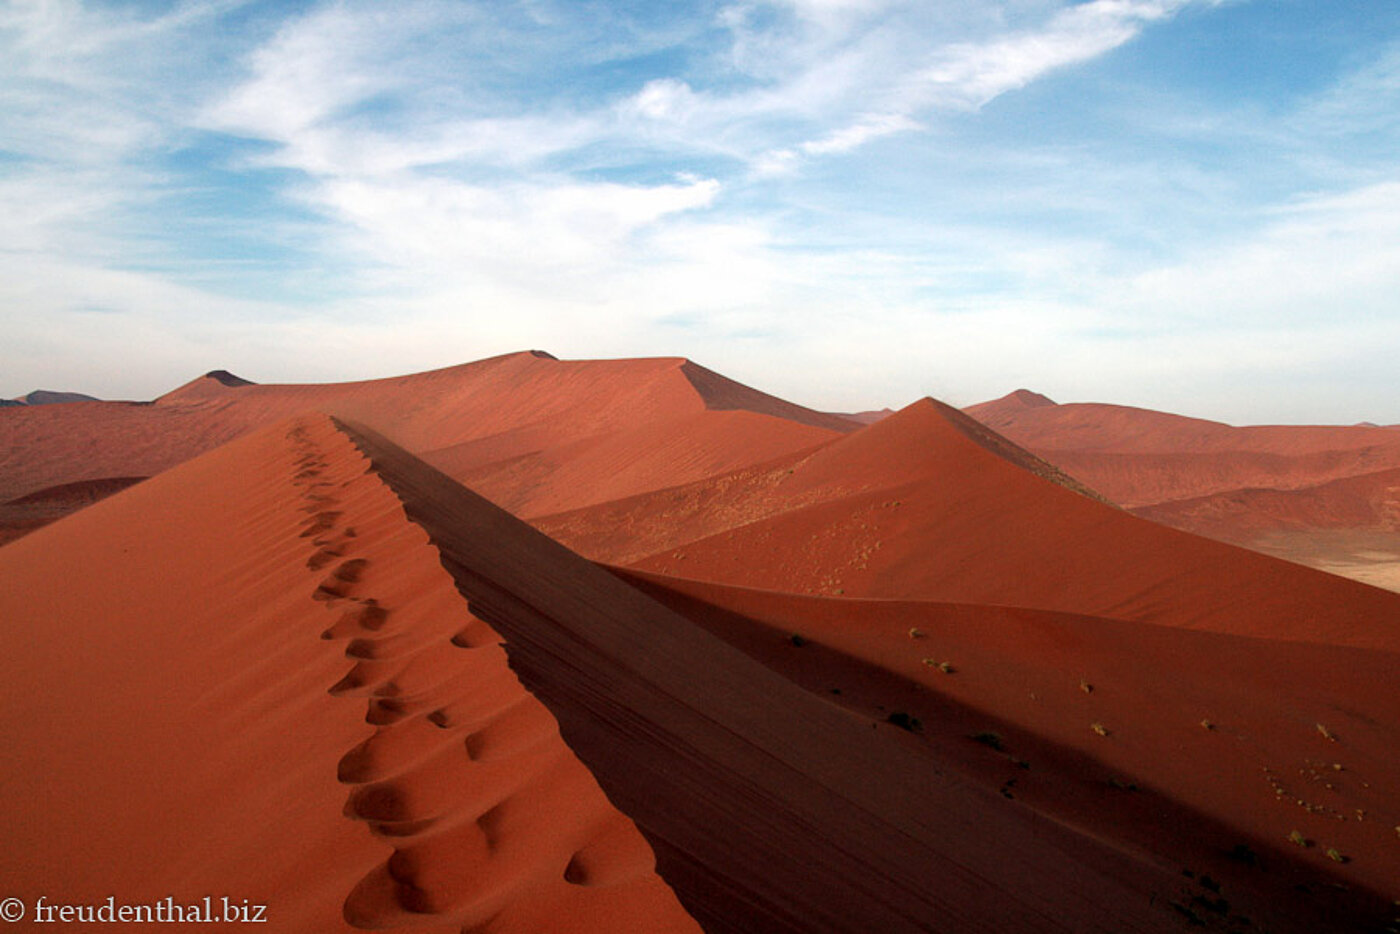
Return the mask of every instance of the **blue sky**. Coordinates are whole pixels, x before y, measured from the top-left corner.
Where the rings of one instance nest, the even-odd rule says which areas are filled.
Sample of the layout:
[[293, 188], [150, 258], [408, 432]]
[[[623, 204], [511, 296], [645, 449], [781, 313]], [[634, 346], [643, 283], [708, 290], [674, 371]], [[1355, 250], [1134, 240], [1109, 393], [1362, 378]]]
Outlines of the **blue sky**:
[[1334, 0], [717, 0], [706, 2], [136, 2], [0, 1], [0, 396], [40, 387], [146, 399], [215, 366], [267, 383], [395, 375], [533, 347], [567, 358], [679, 354], [792, 400], [832, 410], [902, 405], [926, 393], [963, 405], [1027, 386], [1063, 401], [1117, 401], [1242, 423], [1400, 421], [1400, 4]]

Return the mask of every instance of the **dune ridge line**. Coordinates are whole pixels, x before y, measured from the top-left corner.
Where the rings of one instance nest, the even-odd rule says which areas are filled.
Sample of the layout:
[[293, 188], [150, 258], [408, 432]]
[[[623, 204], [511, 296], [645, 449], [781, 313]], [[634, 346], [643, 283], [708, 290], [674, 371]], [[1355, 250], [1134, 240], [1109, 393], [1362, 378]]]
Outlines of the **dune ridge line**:
[[[503, 636], [511, 665], [527, 688], [551, 708], [570, 747], [585, 761], [611, 799], [650, 839], [661, 874], [707, 931], [1110, 931], [1175, 929], [1166, 901], [1154, 908], [1154, 891], [1170, 891], [1172, 875], [1114, 847], [1028, 813], [1004, 810], [996, 793], [932, 767], [927, 757], [883, 729], [815, 697], [402, 451], [368, 428], [336, 420], [433, 543], [474, 614]], [[1065, 914], [1065, 891], [1082, 891], [1088, 878], [1094, 891]], [[1035, 840], [1035, 845], [1010, 852], [995, 840]]]
[[[654, 855], [631, 821], [610, 805], [592, 776], [565, 745], [552, 716], [511, 673], [497, 633], [470, 612], [436, 613], [375, 595], [378, 559], [366, 554], [349, 512], [342, 512], [340, 490], [356, 485], [380, 485], [385, 500], [393, 501], [367, 460], [322, 419], [299, 421], [286, 435], [298, 455], [293, 478], [311, 514], [301, 534], [316, 549], [306, 561], [308, 569], [323, 574], [310, 596], [325, 606], [334, 620], [320, 637], [343, 645], [352, 668], [328, 690], [335, 697], [362, 702], [373, 735], [344, 752], [335, 777], [349, 788], [343, 814], [392, 847], [392, 854], [356, 885], [344, 901], [344, 918], [356, 928], [418, 928], [428, 919], [467, 931], [557, 929], [583, 932], [627, 929], [691, 933], [699, 930], [654, 871]], [[349, 449], [334, 457], [325, 452], [333, 445]]]

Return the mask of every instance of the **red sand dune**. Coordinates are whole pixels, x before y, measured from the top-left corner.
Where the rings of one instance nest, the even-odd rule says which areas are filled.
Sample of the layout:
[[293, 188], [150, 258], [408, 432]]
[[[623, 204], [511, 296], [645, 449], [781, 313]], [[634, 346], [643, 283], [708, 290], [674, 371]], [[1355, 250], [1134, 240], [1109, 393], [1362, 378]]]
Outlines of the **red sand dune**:
[[115, 477], [67, 483], [36, 491], [0, 504], [0, 545], [16, 539], [33, 530], [141, 481], [143, 477]]
[[[0, 893], [69, 902], [250, 899], [282, 930], [847, 932], [1371, 930], [1386, 924], [1400, 871], [1395, 663], [1400, 662], [1400, 596], [1155, 525], [1108, 504], [1061, 470], [957, 411], [928, 399], [864, 427], [782, 402], [680, 360], [562, 362], [531, 352], [400, 379], [326, 386], [258, 387], [215, 372], [149, 405], [71, 404], [72, 417], [0, 414], [0, 488], [20, 487], [13, 509], [86, 502], [144, 470], [164, 471], [0, 549], [6, 759], [0, 833], [22, 860], [0, 861]], [[588, 556], [635, 566], [611, 574], [460, 485], [463, 478]], [[1026, 393], [1004, 406], [1028, 413], [1062, 408]]]
[[814, 452], [797, 452], [734, 472], [590, 507], [532, 518], [536, 525], [595, 559], [619, 564], [630, 563], [687, 542], [735, 529], [776, 515], [866, 491], [901, 487], [917, 477], [936, 477], [950, 467], [938, 442], [923, 444], [911, 434], [910, 447], [904, 448], [903, 428], [888, 428], [887, 422], [904, 426], [920, 421], [922, 410], [940, 413], [930, 424], [941, 425], [954, 442], [950, 451], [979, 446], [1034, 474], [1098, 500], [1098, 495], [1051, 465], [1010, 444], [975, 421], [934, 400], [926, 399], [905, 410], [916, 414], [889, 416], [837, 443], [835, 439]]
[[485, 494], [522, 512], [557, 511], [733, 470], [774, 456], [813, 447], [858, 426], [852, 421], [803, 408], [743, 386], [680, 358], [606, 361], [560, 361], [534, 350], [406, 377], [329, 385], [255, 385], [219, 370], [148, 403], [91, 403], [8, 409], [0, 419], [0, 502], [58, 484], [111, 477], [152, 475], [264, 425], [307, 412], [323, 411], [372, 424], [389, 437], [459, 478], [467, 478]]
[[[1387, 907], [1373, 882], [1384, 866], [1346, 876], [1344, 893], [1315, 853], [1283, 854], [1261, 829], [1278, 822], [1219, 821], [1169, 798], [1205, 777], [1145, 786], [1148, 809], [1114, 806], [1135, 820], [1113, 833], [1094, 813], [1103, 790], [1062, 764], [1088, 764], [1056, 731], [1025, 729], [1025, 748], [1051, 766], [1021, 800], [961, 743], [950, 749], [859, 707], [889, 640], [858, 634], [872, 624], [889, 628], [895, 606], [778, 597], [776, 613], [796, 607], [805, 627], [848, 655], [820, 658], [820, 677], [779, 661], [772, 646], [756, 658], [594, 566], [364, 428], [346, 429], [314, 416], [272, 427], [153, 478], [0, 550], [0, 616], [6, 631], [6, 805], [0, 807], [5, 840], [26, 859], [0, 864], [0, 887], [31, 904], [41, 893], [54, 902], [99, 903], [115, 891], [125, 904], [208, 896], [268, 905], [268, 917], [279, 931], [333, 931], [352, 927], [487, 931], [1179, 931], [1192, 922], [1242, 930], [1240, 918], [1265, 919], [1277, 931], [1317, 931], [1322, 920], [1357, 930]], [[1222, 637], [1172, 632], [1156, 637], [1121, 624], [944, 607], [912, 611], [967, 667], [965, 699], [950, 691], [948, 721], [937, 729], [960, 730], [979, 684], [1013, 717], [1011, 681], [991, 670], [1001, 664], [1026, 669], [1027, 686], [1076, 660], [1101, 677], [1103, 707], [1123, 748], [1097, 768], [1146, 770], [1171, 756], [1149, 724], [1178, 705], [1150, 708], [1167, 675], [1144, 678], [1141, 645], [1155, 650], [1188, 644], [1185, 658], [1209, 658]], [[1251, 689], [1227, 678], [1227, 662], [1209, 700], [1222, 706], [1222, 741], [1236, 730], [1269, 728], [1244, 747], [1284, 768], [1308, 749], [1288, 727], [1341, 700], [1364, 708], [1330, 717], [1353, 782], [1390, 779], [1393, 763], [1373, 752], [1392, 738], [1392, 699], [1371, 673], [1372, 654], [1328, 649], [1310, 678], [1285, 697], [1297, 706], [1277, 729], [1252, 704], [1271, 704], [1296, 659], [1288, 648], [1264, 650], [1294, 662]], [[1348, 858], [1370, 860], [1374, 826], [1323, 835], [1312, 811], [1296, 821], [1323, 846], [1348, 847]], [[1232, 870], [1215, 849], [1227, 843], [1259, 865]], [[825, 682], [853, 686], [853, 698], [834, 704]], [[1340, 665], [1353, 680], [1344, 690], [1325, 687]], [[1377, 784], [1375, 818], [1394, 809]], [[1071, 705], [1061, 697], [1046, 706], [1053, 719]], [[1022, 640], [1059, 644], [1057, 656]], [[1188, 823], [1156, 825], [1164, 812]]]
[[1336, 480], [1296, 490], [1244, 489], [1142, 507], [1134, 513], [1161, 523], [1222, 539], [1248, 541], [1255, 532], [1279, 529], [1351, 529], [1400, 533], [1400, 469], [1390, 469]]
[[698, 931], [654, 872], [649, 847], [564, 743], [554, 718], [518, 683], [492, 629], [471, 614], [427, 538], [345, 435], [323, 417], [274, 427], [168, 472], [0, 550], [0, 618], [5, 626], [6, 772], [0, 834], [19, 859], [0, 862], [0, 891], [24, 899], [96, 904], [115, 892], [126, 903], [230, 897], [265, 905], [278, 931], [334, 931], [360, 927], [510, 931]]
[[80, 393], [63, 391], [41, 390], [36, 390], [13, 400], [4, 400], [8, 403], [33, 406], [42, 405], [63, 404], [82, 401], [97, 401], [95, 397]]
[[659, 422], [655, 422], [476, 466], [479, 451], [434, 451], [425, 456], [440, 469], [518, 515], [531, 517], [627, 497], [636, 493], [729, 473], [734, 469], [820, 446], [838, 434], [747, 410], [718, 411], [706, 410]]
[[[1327, 848], [1348, 855], [1346, 881], [1387, 892], [1400, 880], [1400, 849], [1395, 844], [1393, 788], [1399, 787], [1400, 698], [1392, 683], [1398, 657], [1394, 653], [1246, 638], [1030, 610], [928, 602], [831, 600], [621, 572], [621, 576], [814, 693], [868, 718], [898, 718], [956, 768], [1025, 807], [1119, 845], [1147, 852], [1223, 884], [1239, 914], [1241, 896], [1273, 872], [1309, 885], [1308, 875], [1328, 865]], [[1295, 829], [1318, 844], [1300, 852], [1288, 839]], [[1324, 911], [1314, 922], [1318, 931], [1341, 929]]]
[[968, 408], [968, 413], [1074, 475], [1137, 514], [1171, 526], [1400, 590], [1400, 545], [1376, 540], [1376, 534], [1395, 531], [1394, 476], [1400, 465], [1400, 434], [1366, 423], [1354, 426], [1266, 426], [1241, 428], [1141, 409], [1097, 404], [1057, 405], [1044, 397], [1020, 389], [1007, 397]]
[[1045, 395], [1026, 389], [1018, 389], [1001, 398], [968, 407], [963, 411], [992, 428], [1014, 422], [1019, 414], [1028, 409], [1058, 406], [1056, 402]]
[[155, 402], [164, 404], [183, 403], [196, 403], [226, 397], [226, 390], [256, 385], [253, 381], [242, 378], [226, 370], [218, 369], [209, 372], [159, 397]]
[[[1400, 467], [1400, 437], [1390, 429], [1358, 426], [1263, 426], [1241, 427], [1131, 407], [1100, 404], [1055, 404], [1044, 397], [1022, 390], [1001, 399], [968, 407], [965, 411], [992, 429], [1070, 472], [1118, 504], [1131, 508], [1246, 488], [1300, 489], [1351, 476]], [[1026, 404], [1031, 395], [1042, 401]]]
[[877, 410], [870, 410], [854, 413], [841, 413], [843, 418], [847, 418], [862, 424], [871, 424], [893, 414], [894, 410], [887, 407]]
[[[978, 434], [969, 418], [928, 399], [808, 455], [737, 478], [725, 478], [537, 521], [540, 527], [590, 557], [677, 577], [804, 593], [924, 599], [1030, 607], [1245, 635], [1385, 648], [1400, 647], [1400, 629], [1378, 629], [1375, 619], [1400, 618], [1400, 596], [1157, 525], [1098, 501], [1029, 455], [988, 433]], [[634, 553], [639, 540], [652, 550], [644, 557]]]

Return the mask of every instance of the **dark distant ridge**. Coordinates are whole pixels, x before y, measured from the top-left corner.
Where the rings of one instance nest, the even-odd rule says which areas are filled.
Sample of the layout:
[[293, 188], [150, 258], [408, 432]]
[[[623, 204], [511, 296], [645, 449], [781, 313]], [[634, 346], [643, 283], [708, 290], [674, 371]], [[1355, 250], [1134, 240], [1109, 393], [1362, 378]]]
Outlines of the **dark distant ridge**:
[[257, 385], [253, 382], [223, 369], [216, 369], [208, 372], [155, 399], [156, 404], [175, 402], [187, 403], [207, 401], [211, 399], [224, 397], [227, 390], [237, 389]]
[[12, 506], [64, 503], [88, 503], [97, 501], [143, 481], [146, 477], [136, 476], [132, 477], [110, 477], [64, 483], [30, 493], [8, 501], [3, 505]]
[[228, 387], [237, 387], [241, 386], [254, 385], [252, 381], [240, 377], [226, 370], [218, 369], [209, 372], [205, 374], [204, 378], [215, 380], [221, 384]]
[[709, 410], [747, 410], [802, 423], [806, 425], [848, 433], [858, 427], [858, 423], [844, 416], [820, 412], [791, 403], [732, 380], [684, 358], [678, 358], [679, 370]]
[[4, 405], [36, 405], [59, 404], [86, 401], [99, 401], [96, 397], [79, 393], [44, 390], [36, 390], [15, 400], [5, 400]]

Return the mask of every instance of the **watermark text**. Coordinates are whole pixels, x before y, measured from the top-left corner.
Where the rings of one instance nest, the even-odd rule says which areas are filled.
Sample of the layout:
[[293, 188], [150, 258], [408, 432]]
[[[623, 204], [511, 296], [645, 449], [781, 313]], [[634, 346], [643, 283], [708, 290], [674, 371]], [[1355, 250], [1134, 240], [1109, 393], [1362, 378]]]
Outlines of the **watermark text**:
[[189, 923], [254, 924], [267, 923], [267, 906], [246, 899], [226, 896], [206, 896], [195, 901], [183, 901], [171, 896], [151, 902], [139, 903], [125, 903], [112, 896], [99, 903], [81, 904], [57, 902], [46, 896], [39, 896], [31, 903], [12, 897], [0, 900], [0, 922], [12, 923], [26, 920], [32, 924], [134, 923], [138, 924]]

